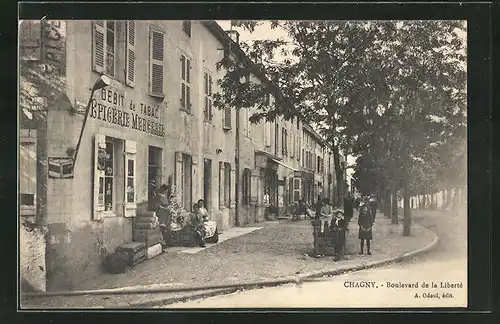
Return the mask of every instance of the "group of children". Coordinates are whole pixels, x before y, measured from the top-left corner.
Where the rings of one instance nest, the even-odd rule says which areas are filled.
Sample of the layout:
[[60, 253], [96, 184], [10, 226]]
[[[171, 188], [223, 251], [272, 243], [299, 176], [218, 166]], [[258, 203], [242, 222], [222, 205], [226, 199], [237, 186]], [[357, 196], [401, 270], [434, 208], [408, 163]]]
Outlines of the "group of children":
[[359, 211], [358, 220], [358, 238], [360, 241], [360, 250], [359, 254], [364, 254], [364, 248], [366, 243], [366, 251], [368, 255], [371, 255], [371, 241], [373, 238], [372, 228], [374, 224], [377, 207], [376, 198], [372, 196], [366, 199], [359, 200], [354, 204], [354, 200], [350, 194], [348, 194], [344, 202], [344, 210], [342, 211], [337, 209], [335, 210], [330, 204], [328, 199], [320, 200], [318, 197], [318, 205], [316, 211], [316, 219], [323, 220], [332, 220], [331, 224], [331, 228], [334, 232], [335, 239], [334, 240], [336, 260], [342, 259], [345, 246], [347, 227], [353, 215], [353, 208], [355, 208]]

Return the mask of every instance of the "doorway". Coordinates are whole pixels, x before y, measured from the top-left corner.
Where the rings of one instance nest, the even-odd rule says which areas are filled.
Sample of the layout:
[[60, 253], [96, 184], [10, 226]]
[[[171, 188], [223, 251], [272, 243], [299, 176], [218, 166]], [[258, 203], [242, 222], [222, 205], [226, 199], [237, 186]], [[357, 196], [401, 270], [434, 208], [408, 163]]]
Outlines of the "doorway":
[[204, 199], [207, 210], [210, 210], [212, 206], [211, 207], [212, 177], [212, 160], [210, 159], [206, 159], [205, 157], [204, 162], [203, 184], [203, 199]]
[[155, 189], [160, 187], [162, 184], [162, 149], [157, 147], [152, 146], [148, 146], [148, 210], [152, 211], [155, 210], [155, 202], [154, 197]]

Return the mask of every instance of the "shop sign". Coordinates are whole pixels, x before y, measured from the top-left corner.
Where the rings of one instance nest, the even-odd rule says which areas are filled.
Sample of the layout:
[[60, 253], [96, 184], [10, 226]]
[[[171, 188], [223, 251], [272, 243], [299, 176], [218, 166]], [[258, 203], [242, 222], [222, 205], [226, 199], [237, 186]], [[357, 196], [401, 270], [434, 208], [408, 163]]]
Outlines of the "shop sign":
[[143, 103], [137, 103], [132, 100], [126, 100], [124, 92], [110, 87], [106, 87], [99, 92], [92, 101], [91, 108], [89, 113], [91, 118], [102, 121], [125, 128], [129, 128], [151, 135], [161, 137], [165, 137], [165, 129], [162, 118], [159, 105], [147, 105]]
[[54, 179], [73, 179], [73, 160], [69, 157], [48, 157], [48, 172], [49, 178]]

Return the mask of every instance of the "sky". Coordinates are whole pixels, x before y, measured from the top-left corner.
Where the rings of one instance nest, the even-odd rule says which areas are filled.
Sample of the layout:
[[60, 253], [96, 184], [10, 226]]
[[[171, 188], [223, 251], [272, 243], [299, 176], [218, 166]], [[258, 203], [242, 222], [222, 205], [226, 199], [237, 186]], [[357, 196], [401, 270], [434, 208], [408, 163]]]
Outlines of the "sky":
[[[253, 33], [247, 31], [240, 28], [237, 29], [240, 35], [240, 41], [248, 41], [260, 39], [273, 39], [286, 37], [286, 34], [282, 30], [269, 28], [271, 27], [267, 25], [262, 25], [257, 27]], [[228, 20], [223, 21], [219, 20], [216, 22], [225, 30], [230, 30], [230, 21]], [[355, 164], [355, 158], [349, 155], [348, 154], [347, 161], [348, 165], [352, 165]], [[348, 176], [351, 176], [354, 171], [352, 168], [349, 168], [347, 172]]]
[[[233, 28], [239, 32], [240, 36], [240, 41], [246, 42], [259, 39], [270, 39], [285, 38], [287, 37], [286, 33], [282, 30], [278, 28], [274, 29], [271, 28], [269, 23], [265, 23], [259, 26], [251, 33], [241, 28]], [[232, 27], [229, 20], [218, 20], [217, 22], [224, 30], [228, 30]], [[348, 156], [347, 159], [348, 165], [352, 165], [355, 164], [355, 158], [352, 156]], [[462, 32], [458, 34], [460, 35], [465, 42], [468, 34]], [[354, 171], [351, 167], [348, 170], [348, 176], [351, 176]], [[275, 59], [279, 60], [281, 55], [280, 56], [278, 52]], [[466, 62], [462, 63], [466, 65]]]

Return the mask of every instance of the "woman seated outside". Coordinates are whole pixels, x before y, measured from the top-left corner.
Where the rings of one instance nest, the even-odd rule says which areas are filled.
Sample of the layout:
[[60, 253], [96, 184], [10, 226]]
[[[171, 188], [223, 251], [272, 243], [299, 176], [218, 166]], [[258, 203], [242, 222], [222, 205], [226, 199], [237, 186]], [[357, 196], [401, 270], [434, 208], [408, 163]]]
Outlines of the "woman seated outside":
[[205, 229], [203, 217], [198, 204], [194, 204], [192, 212], [190, 216], [190, 222], [194, 229], [195, 239], [197, 244], [201, 247], [205, 247]]

